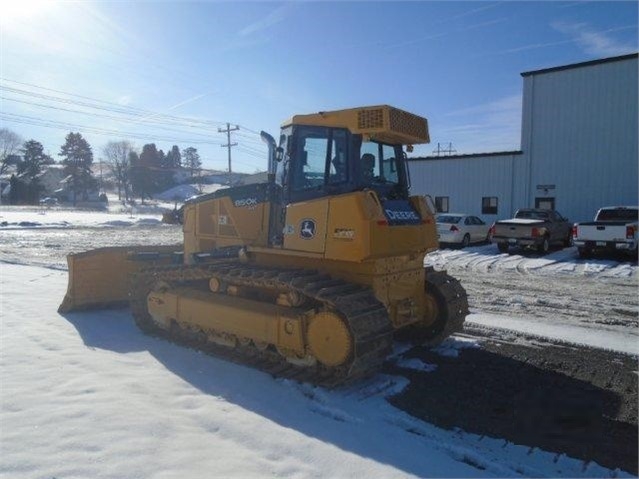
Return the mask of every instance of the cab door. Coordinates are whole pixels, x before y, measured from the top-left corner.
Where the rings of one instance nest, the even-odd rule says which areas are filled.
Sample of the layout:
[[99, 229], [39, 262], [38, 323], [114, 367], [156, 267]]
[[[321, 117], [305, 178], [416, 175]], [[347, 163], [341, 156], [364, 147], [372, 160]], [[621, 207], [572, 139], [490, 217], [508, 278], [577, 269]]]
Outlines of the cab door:
[[326, 233], [330, 198], [341, 193], [352, 189], [349, 185], [349, 181], [352, 176], [349, 171], [348, 152], [349, 135], [347, 129], [305, 125], [295, 126], [290, 150], [286, 183], [287, 201], [283, 234], [283, 245], [285, 249], [324, 254], [326, 246]]

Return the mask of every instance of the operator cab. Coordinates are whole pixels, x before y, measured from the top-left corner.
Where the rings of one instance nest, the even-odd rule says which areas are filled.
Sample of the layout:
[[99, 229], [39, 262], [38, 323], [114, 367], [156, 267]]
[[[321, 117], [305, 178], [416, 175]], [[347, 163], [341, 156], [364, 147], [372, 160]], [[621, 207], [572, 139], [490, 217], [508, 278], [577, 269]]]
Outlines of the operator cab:
[[367, 189], [374, 190], [381, 199], [408, 199], [408, 186], [405, 158], [402, 145], [385, 143], [367, 138], [362, 134], [354, 134], [345, 128], [303, 125], [293, 125], [283, 129], [280, 139], [280, 147], [283, 154], [283, 161], [278, 166], [276, 181], [283, 187], [286, 204]]

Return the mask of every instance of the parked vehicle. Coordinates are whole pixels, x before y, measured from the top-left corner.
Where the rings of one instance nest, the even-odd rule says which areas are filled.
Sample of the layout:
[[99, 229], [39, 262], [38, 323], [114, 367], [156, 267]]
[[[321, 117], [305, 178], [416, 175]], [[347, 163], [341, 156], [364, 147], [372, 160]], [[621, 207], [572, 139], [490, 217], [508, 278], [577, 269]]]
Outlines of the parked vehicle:
[[439, 242], [447, 244], [457, 244], [464, 248], [472, 243], [484, 242], [488, 240], [490, 226], [478, 217], [464, 214], [447, 214], [440, 214], [436, 216], [437, 232]]
[[58, 202], [57, 198], [53, 197], [46, 197], [41, 199], [40, 198], [39, 204], [45, 206], [54, 206], [58, 204]]
[[572, 224], [557, 211], [544, 209], [519, 209], [513, 219], [497, 221], [492, 227], [491, 232], [492, 242], [497, 244], [499, 251], [503, 253], [509, 252], [511, 246], [530, 248], [536, 248], [539, 253], [546, 254], [549, 250], [552, 243], [559, 243], [569, 247], [571, 240]]
[[[332, 387], [357, 380], [380, 370], [393, 350], [393, 331], [401, 329], [414, 340], [432, 347], [462, 329], [468, 310], [467, 295], [460, 282], [445, 272], [423, 267], [425, 254], [437, 248], [433, 216], [423, 196], [410, 196], [405, 147], [429, 142], [427, 119], [385, 105], [293, 116], [282, 128], [282, 147], [265, 131], [260, 135], [268, 148], [268, 182], [248, 184], [219, 190], [187, 201], [183, 211], [183, 242], [176, 255], [176, 246], [117, 246], [68, 255], [69, 287], [59, 312], [130, 303], [134, 320], [143, 331], [254, 366], [281, 376]], [[275, 182], [280, 161], [287, 174], [282, 185]], [[331, 147], [339, 157], [342, 176], [332, 160]]]
[[593, 222], [576, 223], [573, 227], [572, 235], [574, 244], [578, 249], [579, 256], [583, 258], [589, 257], [596, 252], [614, 252], [621, 251], [637, 256], [638, 250], [638, 237], [639, 207], [618, 206], [616, 207], [605, 207], [598, 210]]

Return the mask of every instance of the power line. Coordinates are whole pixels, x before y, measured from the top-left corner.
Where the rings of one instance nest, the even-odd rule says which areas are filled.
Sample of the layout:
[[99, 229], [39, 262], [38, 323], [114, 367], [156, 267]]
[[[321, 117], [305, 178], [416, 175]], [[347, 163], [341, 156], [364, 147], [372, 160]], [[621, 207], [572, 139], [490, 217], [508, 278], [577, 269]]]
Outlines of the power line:
[[219, 143], [210, 141], [206, 141], [199, 139], [179, 139], [166, 137], [162, 137], [155, 135], [143, 135], [122, 131], [95, 127], [91, 127], [53, 120], [45, 120], [24, 115], [0, 112], [0, 118], [10, 122], [65, 130], [74, 129], [81, 131], [86, 131], [97, 134], [113, 136], [115, 135], [144, 140], [162, 141], [171, 142], [179, 142], [204, 145], [215, 145]]
[[[218, 128], [217, 133], [227, 133], [227, 143], [220, 146], [228, 148], [228, 159], [229, 177], [232, 173], [231, 158], [231, 147], [239, 145], [230, 141], [230, 132], [240, 130], [239, 124], [232, 128], [228, 122], [224, 122], [166, 114], [140, 108], [122, 105], [113, 102], [67, 92], [25, 82], [0, 77], [0, 81], [44, 91], [64, 95], [71, 98], [62, 97], [0, 84], [0, 90], [16, 95], [57, 103], [61, 103], [81, 108], [125, 115], [125, 117], [106, 114], [99, 114], [94, 111], [86, 111], [12, 97], [0, 96], [2, 100], [20, 103], [53, 110], [102, 118], [128, 123], [142, 123], [152, 128], [163, 130], [177, 135], [190, 134], [209, 137], [217, 132], [209, 130], [208, 127], [226, 124], [226, 129]], [[198, 139], [179, 139], [160, 134], [142, 134], [127, 132], [121, 130], [87, 126], [56, 120], [50, 120], [0, 111], [0, 117], [9, 122], [63, 130], [74, 129], [101, 135], [119, 135], [130, 138], [152, 141], [180, 142], [201, 145], [214, 145], [220, 143]], [[259, 137], [260, 133], [247, 127], [242, 127], [247, 133], [237, 132], [248, 145], [242, 145], [241, 149], [245, 154], [263, 160], [265, 153], [257, 149], [264, 146]], [[201, 131], [188, 132], [174, 129], [175, 125]]]
[[[54, 110], [75, 113], [100, 118], [111, 119], [128, 123], [135, 122], [140, 124], [140, 121], [122, 117], [104, 114], [99, 114], [79, 110], [64, 108], [52, 105], [48, 105], [44, 104], [0, 96], [0, 99], [8, 101], [16, 102]], [[184, 134], [192, 134], [211, 137], [211, 133], [215, 133], [217, 132], [201, 133], [197, 131], [189, 132], [163, 127], [168, 123], [155, 122], [151, 120], [144, 121], [144, 123], [148, 123], [152, 127], [175, 133]]]
[[[62, 103], [69, 104], [102, 111], [113, 112], [131, 116], [141, 121], [153, 122], [164, 125], [171, 126], [185, 126], [191, 128], [205, 129], [203, 126], [194, 126], [193, 123], [198, 123], [198, 120], [191, 120], [187, 118], [173, 117], [171, 115], [157, 114], [156, 119], [151, 118], [147, 115], [142, 115], [134, 111], [128, 111], [128, 108], [111, 108], [79, 101], [72, 100], [67, 98], [62, 98], [13, 88], [0, 85], [0, 89], [10, 93]], [[205, 123], [207, 128], [213, 125]], [[164, 117], [164, 122], [159, 119]], [[169, 118], [177, 118], [175, 121]]]
[[265, 160], [266, 159], [266, 155], [249, 150], [241, 146], [238, 146], [238, 149], [248, 155], [261, 160]]
[[[8, 82], [43, 90], [83, 99], [114, 106], [124, 113], [127, 110], [132, 113], [149, 115], [158, 115], [168, 119], [172, 119], [181, 121], [185, 121], [217, 126], [218, 125], [223, 125], [225, 122], [210, 120], [195, 119], [187, 117], [183, 117], [161, 113], [136, 107], [124, 106], [116, 103], [62, 91], [41, 86], [0, 77], [1, 82], [2, 81]], [[39, 95], [37, 92], [31, 92], [14, 88], [13, 90], [16, 90], [25, 93], [29, 93]], [[0, 87], [1, 88], [12, 88], [10, 87]], [[51, 97], [55, 99], [60, 97]], [[69, 101], [69, 99], [60, 99], [65, 100]]]

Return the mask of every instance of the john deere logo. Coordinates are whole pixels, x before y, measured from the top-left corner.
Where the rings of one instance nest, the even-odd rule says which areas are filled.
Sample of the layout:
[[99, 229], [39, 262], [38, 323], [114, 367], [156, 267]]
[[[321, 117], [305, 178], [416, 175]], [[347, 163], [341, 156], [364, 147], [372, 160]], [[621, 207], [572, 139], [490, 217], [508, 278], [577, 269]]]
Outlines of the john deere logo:
[[311, 219], [303, 219], [300, 224], [300, 236], [301, 238], [309, 240], [313, 238], [315, 234], [315, 227], [316, 229], [315, 221]]

